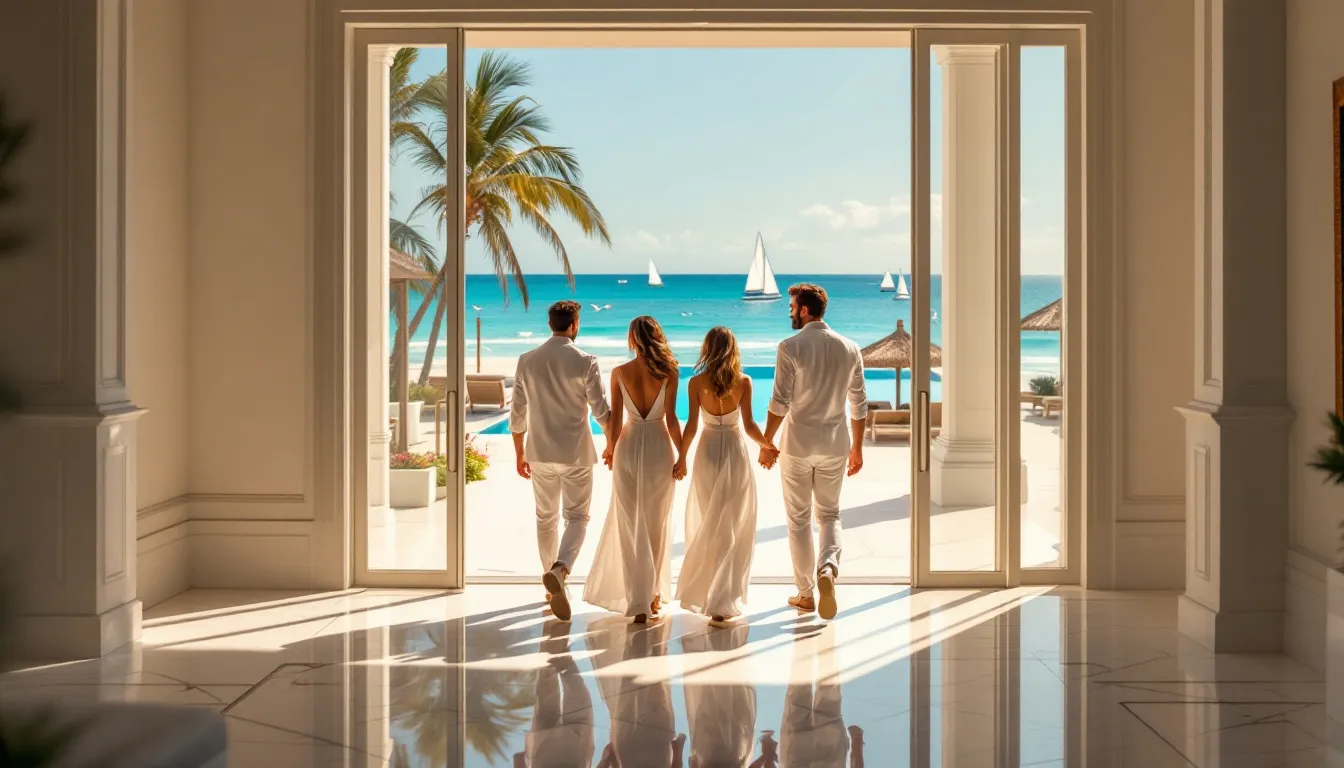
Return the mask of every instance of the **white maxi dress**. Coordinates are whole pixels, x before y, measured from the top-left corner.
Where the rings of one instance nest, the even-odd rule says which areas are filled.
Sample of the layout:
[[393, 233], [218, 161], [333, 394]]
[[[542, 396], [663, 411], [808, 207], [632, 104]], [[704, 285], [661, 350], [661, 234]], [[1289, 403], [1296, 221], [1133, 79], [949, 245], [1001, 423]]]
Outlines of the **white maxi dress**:
[[628, 616], [649, 613], [653, 597], [660, 596], [666, 601], [671, 593], [671, 569], [669, 520], [674, 491], [673, 467], [675, 458], [664, 420], [667, 383], [663, 384], [649, 412], [642, 416], [635, 408], [623, 381], [619, 381], [627, 420], [614, 451], [611, 502], [591, 571], [585, 583], [583, 598], [587, 603]]
[[741, 614], [747, 595], [756, 532], [757, 498], [754, 476], [746, 439], [740, 426], [740, 410], [735, 410], [720, 417], [702, 410], [703, 431], [694, 458], [685, 517], [687, 549], [678, 579], [676, 597], [685, 609], [713, 616], [734, 617]]

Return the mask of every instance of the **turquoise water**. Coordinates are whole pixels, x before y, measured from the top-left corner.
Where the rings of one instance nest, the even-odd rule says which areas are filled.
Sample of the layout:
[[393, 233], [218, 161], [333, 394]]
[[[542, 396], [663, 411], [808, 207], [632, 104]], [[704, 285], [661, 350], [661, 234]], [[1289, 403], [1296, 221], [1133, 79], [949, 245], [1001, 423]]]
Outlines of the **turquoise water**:
[[[752, 402], [753, 417], [760, 423], [764, 424], [774, 385], [774, 370], [772, 366], [748, 366], [743, 371], [753, 379]], [[869, 397], [874, 400], [895, 401], [895, 371], [888, 370], [865, 370], [865, 377]], [[690, 366], [685, 366], [681, 370], [676, 410], [683, 423], [689, 414], [689, 402], [685, 394], [686, 384], [694, 373]], [[509, 434], [508, 422], [505, 418], [478, 432], [487, 435]], [[908, 403], [911, 399], [911, 371], [905, 369], [902, 376], [902, 401]], [[937, 374], [931, 374], [930, 401], [941, 401], [941, 382]], [[594, 434], [602, 432], [596, 421], [589, 420]]]
[[[466, 279], [466, 317], [461, 321], [466, 330], [468, 358], [476, 354], [473, 304], [482, 307], [482, 354], [486, 357], [515, 357], [547, 337], [546, 308], [559, 299], [574, 299], [583, 305], [579, 346], [602, 357], [627, 355], [626, 328], [633, 317], [646, 314], [657, 317], [683, 365], [693, 364], [705, 331], [718, 324], [732, 328], [742, 348], [744, 365], [773, 365], [778, 342], [791, 334], [787, 300], [749, 303], [740, 300], [745, 278], [740, 275], [703, 275], [663, 274], [664, 288], [648, 287], [646, 273], [625, 275], [578, 275], [572, 291], [562, 275], [534, 275], [527, 278], [532, 307], [525, 311], [514, 285], [506, 307], [498, 282], [492, 275], [469, 275]], [[830, 296], [826, 320], [838, 331], [864, 347], [892, 332], [899, 318], [911, 329], [912, 301], [894, 301], [891, 294], [878, 292], [879, 275], [782, 275], [777, 278], [782, 291], [793, 282], [815, 282], [826, 288]], [[1022, 333], [1022, 372], [1058, 374], [1059, 366], [1059, 333]], [[1061, 297], [1060, 276], [1023, 276], [1021, 302], [1023, 316]], [[937, 317], [930, 322], [931, 341], [942, 344], [941, 276], [931, 275], [932, 308]], [[413, 364], [423, 359], [430, 328], [427, 320], [410, 343]], [[435, 357], [442, 360], [445, 352], [440, 344]], [[594, 312], [591, 305], [611, 308]]]

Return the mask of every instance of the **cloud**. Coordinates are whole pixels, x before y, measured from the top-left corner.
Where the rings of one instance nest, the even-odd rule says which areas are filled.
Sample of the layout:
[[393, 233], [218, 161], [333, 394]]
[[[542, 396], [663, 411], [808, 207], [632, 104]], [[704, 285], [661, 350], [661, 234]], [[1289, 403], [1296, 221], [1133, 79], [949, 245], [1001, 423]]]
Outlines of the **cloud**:
[[804, 217], [817, 219], [827, 224], [834, 229], [842, 229], [848, 221], [844, 214], [825, 204], [818, 203], [805, 208], [800, 212]]
[[630, 236], [630, 240], [633, 245], [655, 250], [661, 247], [662, 241], [656, 236], [644, 230], [638, 230]]
[[876, 205], [871, 205], [855, 200], [847, 200], [842, 203], [848, 216], [849, 224], [855, 229], [870, 229], [877, 226], [882, 216], [882, 208]]

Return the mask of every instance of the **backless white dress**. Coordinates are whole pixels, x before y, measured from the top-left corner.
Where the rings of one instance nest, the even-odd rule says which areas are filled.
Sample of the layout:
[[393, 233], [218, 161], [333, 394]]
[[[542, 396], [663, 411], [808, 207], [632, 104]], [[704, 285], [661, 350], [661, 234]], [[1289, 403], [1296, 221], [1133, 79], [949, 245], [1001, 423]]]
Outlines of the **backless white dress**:
[[730, 617], [739, 615], [746, 600], [756, 532], [757, 500], [754, 476], [746, 438], [740, 426], [740, 410], [735, 410], [720, 417], [702, 410], [703, 431], [696, 449], [691, 475], [691, 486], [686, 509], [686, 553], [678, 579], [676, 597], [684, 608], [707, 615]]
[[622, 391], [626, 420], [614, 452], [611, 502], [591, 571], [585, 583], [583, 598], [588, 603], [628, 616], [649, 613], [652, 600], [657, 594], [666, 601], [671, 593], [671, 569], [669, 521], [675, 483], [672, 473], [675, 457], [664, 420], [667, 383], [663, 384], [648, 414], [640, 415], [623, 383], [617, 379]]

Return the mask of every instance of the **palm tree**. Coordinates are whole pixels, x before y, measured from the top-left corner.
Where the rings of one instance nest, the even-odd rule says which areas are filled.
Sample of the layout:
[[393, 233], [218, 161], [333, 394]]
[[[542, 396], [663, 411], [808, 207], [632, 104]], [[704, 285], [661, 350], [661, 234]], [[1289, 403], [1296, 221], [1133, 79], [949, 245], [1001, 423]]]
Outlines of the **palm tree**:
[[[542, 143], [540, 136], [551, 128], [537, 104], [525, 95], [511, 96], [511, 90], [532, 84], [528, 65], [490, 51], [481, 58], [474, 81], [467, 84], [465, 103], [465, 218], [467, 233], [482, 237], [507, 303], [509, 278], [517, 285], [525, 309], [531, 304], [523, 272], [508, 232], [516, 214], [554, 250], [572, 287], [573, 274], [567, 249], [550, 221], [553, 214], [562, 213], [578, 224], [585, 235], [610, 245], [611, 239], [602, 215], [581, 185], [581, 167], [572, 149]], [[445, 71], [427, 80], [414, 96], [417, 106], [431, 111], [435, 118], [427, 128], [403, 134], [419, 168], [447, 178], [446, 118], [455, 111], [451, 102], [455, 90], [448, 85]], [[445, 309], [438, 297], [447, 265], [439, 268], [409, 326], [413, 335], [431, 305], [437, 306], [419, 383], [427, 381]], [[445, 184], [427, 188], [415, 211], [427, 210], [435, 216], [441, 229], [449, 223], [449, 189]]]

